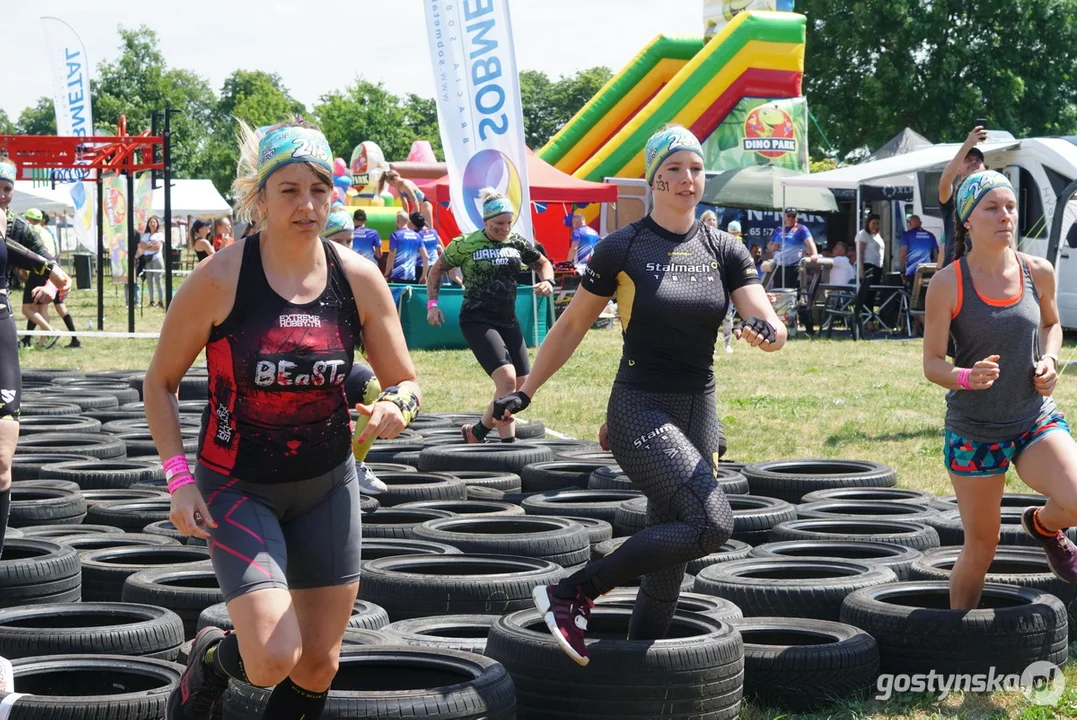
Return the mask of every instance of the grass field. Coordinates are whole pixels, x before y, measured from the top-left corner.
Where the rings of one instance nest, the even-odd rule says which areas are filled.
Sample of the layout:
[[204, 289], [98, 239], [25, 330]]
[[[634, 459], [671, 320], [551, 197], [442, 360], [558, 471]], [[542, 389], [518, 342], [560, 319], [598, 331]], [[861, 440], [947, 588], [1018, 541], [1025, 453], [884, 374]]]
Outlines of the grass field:
[[[804, 337], [790, 342], [781, 353], [769, 354], [737, 345], [734, 354], [717, 353], [718, 405], [729, 443], [727, 458], [747, 462], [785, 458], [826, 457], [872, 460], [888, 464], [897, 471], [900, 485], [948, 495], [952, 492], [941, 462], [943, 390], [927, 382], [921, 373], [919, 340], [854, 342], [845, 339], [811, 340]], [[794, 715], [755, 706], [745, 706], [744, 720], [849, 718], [854, 719], [940, 718], [1048, 720], [1077, 717], [1077, 646], [1074, 642], [1066, 674], [1067, 690], [1057, 707], [1033, 707], [1018, 693], [956, 694], [939, 703], [930, 695], [903, 695], [882, 704], [874, 701], [842, 704], [823, 714]], [[604, 417], [606, 401], [620, 354], [620, 332], [593, 330], [570, 361], [536, 397], [527, 417], [544, 421], [550, 428], [578, 438], [594, 438]], [[424, 407], [433, 411], [480, 411], [487, 405], [493, 387], [468, 351], [417, 351], [412, 354], [425, 395]], [[21, 351], [23, 368], [138, 369], [147, 367], [155, 342], [143, 340], [85, 340], [83, 349], [63, 349], [64, 339], [54, 349]], [[67, 301], [80, 330], [96, 317], [96, 293], [78, 290]], [[126, 331], [126, 314], [122, 294], [106, 286], [106, 330]], [[1077, 406], [1077, 383], [1064, 375], [1055, 396], [1064, 411]], [[136, 324], [139, 331], [157, 331], [164, 315], [162, 310], [146, 308]], [[1067, 337], [1061, 356], [1063, 362], [1077, 358], [1077, 338]], [[1011, 492], [1030, 492], [1012, 473], [1008, 484]]]

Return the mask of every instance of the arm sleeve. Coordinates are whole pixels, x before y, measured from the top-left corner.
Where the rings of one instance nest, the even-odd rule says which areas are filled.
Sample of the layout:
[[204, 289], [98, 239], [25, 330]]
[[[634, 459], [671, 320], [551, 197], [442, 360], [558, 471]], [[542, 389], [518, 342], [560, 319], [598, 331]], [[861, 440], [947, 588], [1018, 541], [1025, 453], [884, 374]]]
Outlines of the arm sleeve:
[[761, 281], [752, 258], [744, 244], [738, 241], [723, 243], [720, 265], [723, 269], [723, 281], [728, 293], [749, 285], [760, 285]]
[[45, 246], [37, 232], [20, 218], [16, 218], [9, 234], [11, 240], [32, 253], [42, 257], [48, 260], [54, 260]]
[[52, 261], [38, 253], [32, 251], [14, 240], [4, 239], [7, 246], [9, 263], [13, 266], [42, 276], [48, 273], [52, 265]]
[[459, 267], [463, 261], [463, 257], [460, 248], [460, 238], [456, 238], [446, 247], [441, 258], [442, 267], [447, 270]]
[[608, 237], [596, 245], [581, 283], [581, 287], [594, 294], [603, 297], [612, 297], [617, 289], [617, 277], [623, 268], [625, 253], [622, 242], [612, 241]]

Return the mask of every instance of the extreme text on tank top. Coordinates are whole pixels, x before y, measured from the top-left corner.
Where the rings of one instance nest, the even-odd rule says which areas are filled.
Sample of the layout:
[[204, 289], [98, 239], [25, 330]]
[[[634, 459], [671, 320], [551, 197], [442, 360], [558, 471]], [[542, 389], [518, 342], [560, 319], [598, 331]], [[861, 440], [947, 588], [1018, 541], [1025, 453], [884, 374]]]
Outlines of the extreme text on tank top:
[[212, 331], [206, 352], [211, 392], [202, 425], [199, 460], [210, 469], [238, 480], [268, 483], [298, 481], [325, 474], [341, 463], [351, 451], [349, 411], [343, 385], [351, 368], [361, 329], [354, 297], [334, 247], [323, 240], [328, 269], [325, 289], [314, 301], [302, 304], [287, 302], [271, 288], [265, 276], [260, 253], [260, 234], [246, 238], [234, 307], [226, 320]]
[[1041, 396], [1035, 389], [1033, 379], [1036, 365], [1041, 357], [1039, 330], [1041, 323], [1039, 296], [1026, 261], [1018, 252], [1017, 257], [1021, 270], [1022, 284], [1017, 296], [1002, 300], [985, 298], [974, 287], [966, 257], [958, 261], [958, 305], [951, 322], [950, 333], [956, 345], [955, 365], [967, 368], [991, 355], [999, 355], [999, 377], [989, 389], [975, 391], [957, 390], [947, 393], [946, 427], [956, 434], [978, 442], [1001, 442], [1015, 439], [1055, 410], [1052, 398]]

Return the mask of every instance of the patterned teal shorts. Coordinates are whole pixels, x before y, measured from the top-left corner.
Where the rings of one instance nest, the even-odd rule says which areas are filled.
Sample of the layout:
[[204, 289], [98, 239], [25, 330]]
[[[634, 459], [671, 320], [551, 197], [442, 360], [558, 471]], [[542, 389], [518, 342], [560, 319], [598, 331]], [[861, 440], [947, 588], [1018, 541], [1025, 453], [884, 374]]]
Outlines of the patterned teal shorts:
[[956, 475], [971, 477], [983, 477], [1005, 473], [1022, 452], [1054, 431], [1070, 432], [1070, 428], [1062, 413], [1055, 412], [1013, 440], [993, 443], [976, 442], [962, 437], [946, 429], [944, 454], [947, 470]]

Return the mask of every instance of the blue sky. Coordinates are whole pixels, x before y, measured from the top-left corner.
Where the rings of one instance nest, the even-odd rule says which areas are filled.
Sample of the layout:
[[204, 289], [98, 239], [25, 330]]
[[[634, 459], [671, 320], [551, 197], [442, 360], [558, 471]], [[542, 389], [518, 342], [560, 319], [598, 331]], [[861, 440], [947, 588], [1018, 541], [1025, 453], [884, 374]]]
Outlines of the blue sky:
[[[52, 93], [40, 17], [51, 15], [69, 22], [83, 38], [92, 66], [118, 56], [117, 25], [136, 27], [144, 23], [156, 30], [169, 65], [192, 70], [208, 79], [217, 92], [229, 73], [238, 68], [279, 73], [294, 96], [309, 106], [327, 91], [345, 87], [359, 75], [370, 81], [382, 81], [393, 92], [434, 96], [422, 0], [397, 0], [303, 3], [285, 0], [0, 0], [5, 7], [0, 14], [7, 68], [0, 89], [0, 106], [14, 121], [23, 108]], [[555, 77], [599, 64], [619, 70], [656, 35], [702, 35], [702, 0], [510, 0], [519, 69], [539, 69]], [[311, 9], [325, 7], [321, 15]]]

